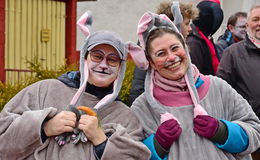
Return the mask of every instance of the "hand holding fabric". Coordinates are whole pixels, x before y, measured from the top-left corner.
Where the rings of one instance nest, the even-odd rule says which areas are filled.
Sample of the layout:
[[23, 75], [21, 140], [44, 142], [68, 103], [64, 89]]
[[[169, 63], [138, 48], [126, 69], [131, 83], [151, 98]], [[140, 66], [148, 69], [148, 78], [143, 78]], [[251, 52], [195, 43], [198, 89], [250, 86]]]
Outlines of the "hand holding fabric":
[[216, 135], [216, 133], [219, 127], [219, 121], [216, 119], [210, 116], [206, 115], [199, 115], [194, 118], [194, 132], [195, 132], [201, 136], [209, 139]]
[[89, 140], [96, 146], [96, 145], [100, 144], [106, 140], [106, 136], [103, 130], [100, 126], [98, 120], [99, 119], [95, 116], [86, 115], [82, 115], [79, 121], [79, 123], [78, 128], [83, 131], [88, 139]]
[[51, 137], [49, 136], [54, 136], [59, 135], [66, 132], [72, 132], [72, 131], [76, 124], [76, 117], [75, 113], [68, 111], [62, 111], [49, 120], [45, 122], [43, 126], [46, 136]]
[[162, 123], [158, 128], [155, 135], [155, 138], [160, 145], [166, 150], [169, 150], [173, 142], [177, 140], [181, 134], [182, 130], [178, 122], [174, 119], [170, 119]]

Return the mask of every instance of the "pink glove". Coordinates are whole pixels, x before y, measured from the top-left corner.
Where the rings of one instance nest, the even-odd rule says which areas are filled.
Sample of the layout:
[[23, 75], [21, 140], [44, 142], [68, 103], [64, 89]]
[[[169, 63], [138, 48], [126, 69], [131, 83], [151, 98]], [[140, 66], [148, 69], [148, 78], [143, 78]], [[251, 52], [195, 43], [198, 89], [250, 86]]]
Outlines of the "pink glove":
[[210, 116], [206, 115], [199, 115], [194, 118], [194, 132], [195, 132], [199, 135], [201, 136], [209, 139], [213, 137], [216, 133], [219, 127], [219, 121], [216, 119]]
[[169, 149], [174, 141], [176, 141], [179, 137], [182, 131], [181, 127], [175, 119], [171, 119], [162, 123], [158, 128], [155, 135], [155, 138], [161, 146], [162, 147], [166, 150], [170, 150]]

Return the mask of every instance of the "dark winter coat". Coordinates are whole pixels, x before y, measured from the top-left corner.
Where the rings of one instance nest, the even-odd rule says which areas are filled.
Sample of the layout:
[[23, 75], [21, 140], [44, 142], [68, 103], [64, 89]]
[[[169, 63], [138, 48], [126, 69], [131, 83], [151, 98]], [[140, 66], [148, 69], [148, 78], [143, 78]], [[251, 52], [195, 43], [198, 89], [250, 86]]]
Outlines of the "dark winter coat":
[[260, 79], [260, 74], [259, 70], [260, 62], [260, 49], [258, 48], [246, 37], [246, 39], [234, 44], [226, 49], [223, 54], [217, 73], [217, 77], [218, 76], [225, 80], [239, 93], [246, 99], [247, 99], [250, 104], [259, 118], [260, 116], [260, 87], [259, 83]]
[[221, 59], [224, 49], [226, 49], [226, 48], [234, 43], [235, 43], [234, 39], [232, 35], [232, 34], [233, 33], [228, 30], [226, 30], [224, 34], [220, 36], [215, 44], [218, 55], [219, 58]]
[[[189, 48], [191, 59], [192, 63], [196, 65], [196, 66], [202, 74], [207, 75], [214, 75], [214, 72], [212, 64], [212, 59], [210, 51], [205, 41], [198, 33], [193, 24], [192, 27], [192, 31], [188, 36], [186, 41]], [[213, 40], [212, 41], [213, 43]]]

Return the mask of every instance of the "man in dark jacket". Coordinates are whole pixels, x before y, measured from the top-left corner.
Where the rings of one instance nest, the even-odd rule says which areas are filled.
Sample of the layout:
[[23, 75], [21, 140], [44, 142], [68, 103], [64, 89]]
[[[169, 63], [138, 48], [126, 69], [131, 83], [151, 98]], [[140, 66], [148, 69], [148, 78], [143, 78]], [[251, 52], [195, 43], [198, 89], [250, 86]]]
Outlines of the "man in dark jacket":
[[[218, 76], [225, 80], [239, 93], [246, 99], [247, 99], [249, 103], [252, 107], [258, 117], [260, 118], [260, 87], [259, 83], [260, 79], [260, 72], [257, 70], [260, 65], [260, 5], [257, 5], [250, 10], [247, 23], [247, 32], [246, 39], [235, 44], [227, 48], [224, 52], [217, 72], [217, 76]], [[254, 159], [260, 159], [260, 152], [256, 152], [252, 154]]]
[[237, 12], [235, 13], [229, 17], [227, 24], [227, 28], [224, 34], [219, 37], [218, 40], [215, 45], [217, 50], [218, 56], [219, 57], [221, 58], [222, 54], [224, 49], [231, 45], [244, 39], [245, 39], [246, 31], [246, 30], [247, 12]]

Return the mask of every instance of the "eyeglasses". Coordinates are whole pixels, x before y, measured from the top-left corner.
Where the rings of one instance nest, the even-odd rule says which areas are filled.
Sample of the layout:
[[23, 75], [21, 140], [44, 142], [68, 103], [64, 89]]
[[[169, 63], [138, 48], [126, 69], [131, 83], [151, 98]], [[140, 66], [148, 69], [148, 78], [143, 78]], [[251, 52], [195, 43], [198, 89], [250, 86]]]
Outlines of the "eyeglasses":
[[179, 44], [175, 44], [169, 47], [171, 51], [169, 52], [165, 50], [160, 50], [157, 52], [153, 54], [152, 53], [152, 57], [155, 57], [153, 58], [162, 62], [166, 62], [167, 58], [171, 55], [174, 54], [174, 53], [179, 51], [179, 49], [183, 49], [183, 47]]
[[109, 66], [116, 67], [122, 62], [120, 61], [124, 61], [117, 55], [119, 54], [113, 53], [109, 53], [109, 54], [105, 56], [105, 53], [101, 50], [92, 50], [94, 51], [89, 51], [90, 57], [93, 62], [101, 63], [102, 62], [104, 58], [106, 58], [106, 62]]

